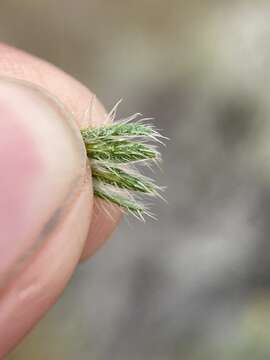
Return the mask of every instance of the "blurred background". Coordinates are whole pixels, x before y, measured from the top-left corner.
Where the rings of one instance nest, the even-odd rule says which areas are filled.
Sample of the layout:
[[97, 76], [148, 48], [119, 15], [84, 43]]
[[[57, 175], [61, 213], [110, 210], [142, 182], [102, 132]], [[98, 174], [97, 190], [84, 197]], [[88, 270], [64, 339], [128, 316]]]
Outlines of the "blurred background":
[[110, 110], [120, 97], [124, 99], [119, 112], [119, 117], [137, 112], [156, 118], [155, 122], [171, 140], [163, 150], [163, 172], [157, 171], [158, 182], [168, 186], [166, 193], [168, 205], [158, 201], [153, 207], [159, 221], [149, 220], [144, 224], [130, 218], [123, 222], [110, 241], [89, 263], [80, 266], [61, 299], [22, 344], [8, 358], [12, 360], [34, 359], [123, 360], [264, 360], [270, 358], [270, 142], [270, 82], [270, 1], [152, 0], [56, 0], [5, 0], [0, 4], [0, 39], [50, 61], [74, 76], [92, 89]]

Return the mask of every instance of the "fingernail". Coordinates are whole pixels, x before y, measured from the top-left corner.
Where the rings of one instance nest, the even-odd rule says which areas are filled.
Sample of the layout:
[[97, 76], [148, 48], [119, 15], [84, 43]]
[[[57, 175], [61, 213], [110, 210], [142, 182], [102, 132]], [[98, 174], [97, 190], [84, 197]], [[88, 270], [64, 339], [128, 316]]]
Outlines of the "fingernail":
[[59, 103], [44, 91], [30, 84], [5, 78], [0, 78], [0, 286], [13, 274], [20, 270], [28, 257], [44, 242], [51, 232], [55, 231], [62, 218], [79, 191], [82, 184], [85, 171], [86, 161], [84, 148], [79, 131], [73, 123], [71, 115], [67, 113]]

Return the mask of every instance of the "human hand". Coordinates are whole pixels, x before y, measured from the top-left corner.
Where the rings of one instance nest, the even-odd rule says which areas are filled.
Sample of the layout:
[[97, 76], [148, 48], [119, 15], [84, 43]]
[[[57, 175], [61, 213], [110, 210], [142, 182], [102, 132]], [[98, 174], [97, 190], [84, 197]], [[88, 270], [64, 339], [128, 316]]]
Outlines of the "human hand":
[[[110, 206], [111, 217], [107, 215], [106, 211], [98, 199], [93, 199], [90, 171], [78, 128], [86, 125], [85, 113], [91, 102], [91, 121], [94, 126], [99, 126], [106, 118], [106, 113], [102, 106], [85, 87], [52, 65], [18, 50], [1, 44], [0, 49], [0, 133], [0, 297], [0, 359], [18, 343], [54, 303], [62, 292], [79, 261], [92, 255], [110, 235], [121, 217], [119, 209]], [[6, 79], [4, 77], [19, 79], [30, 83], [29, 85]], [[42, 88], [37, 91], [31, 84]]]

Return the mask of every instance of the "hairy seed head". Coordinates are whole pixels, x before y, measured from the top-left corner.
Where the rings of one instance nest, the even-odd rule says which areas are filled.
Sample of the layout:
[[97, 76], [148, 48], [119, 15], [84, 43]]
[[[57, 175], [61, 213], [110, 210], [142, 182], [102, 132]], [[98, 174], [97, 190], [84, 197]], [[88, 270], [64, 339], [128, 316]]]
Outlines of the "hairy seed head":
[[[160, 154], [154, 145], [147, 142], [161, 142], [159, 138], [164, 138], [151, 124], [145, 123], [146, 118], [133, 123], [139, 114], [137, 114], [124, 120], [113, 123], [115, 124], [103, 126], [99, 128], [86, 128], [81, 130], [81, 134], [85, 145], [88, 158], [92, 160], [91, 165], [94, 191], [94, 195], [110, 203], [116, 204], [125, 211], [128, 211], [138, 218], [143, 219], [144, 214], [151, 216], [153, 215], [147, 210], [146, 206], [138, 202], [132, 194], [139, 194], [151, 196], [161, 197], [159, 193], [160, 188], [154, 184], [153, 180], [144, 176], [137, 171], [131, 170], [134, 164], [145, 164], [149, 166], [156, 163], [160, 160]], [[119, 189], [123, 189], [125, 191], [119, 194]], [[113, 117], [115, 116], [116, 106], [113, 111]]]

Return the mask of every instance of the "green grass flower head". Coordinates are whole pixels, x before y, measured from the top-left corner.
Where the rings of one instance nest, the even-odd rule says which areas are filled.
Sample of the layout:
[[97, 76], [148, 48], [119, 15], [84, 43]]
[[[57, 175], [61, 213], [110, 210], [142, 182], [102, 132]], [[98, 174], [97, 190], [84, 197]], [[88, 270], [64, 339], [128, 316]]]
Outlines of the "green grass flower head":
[[[97, 128], [85, 128], [80, 131], [86, 148], [87, 155], [90, 160], [93, 180], [94, 191], [94, 195], [110, 203], [116, 204], [125, 211], [129, 212], [141, 219], [146, 215], [152, 216], [146, 205], [139, 199], [143, 196], [160, 197], [161, 187], [157, 186], [153, 180], [141, 174], [138, 170], [139, 165], [146, 165], [150, 167], [153, 164], [157, 164], [161, 159], [160, 152], [158, 151], [157, 144], [162, 142], [163, 137], [160, 133], [153, 125], [149, 123], [149, 119], [141, 118], [140, 114], [136, 114], [128, 118]], [[111, 117], [115, 117], [117, 105], [110, 114]]]

